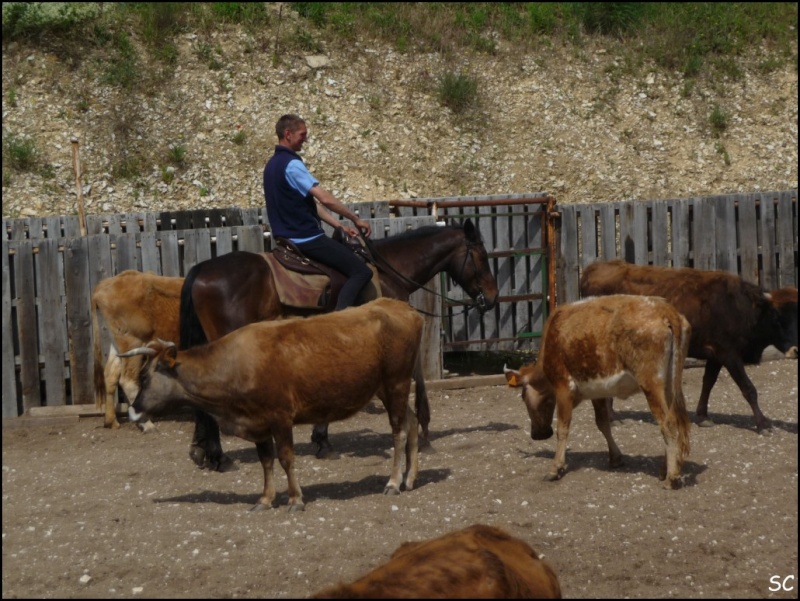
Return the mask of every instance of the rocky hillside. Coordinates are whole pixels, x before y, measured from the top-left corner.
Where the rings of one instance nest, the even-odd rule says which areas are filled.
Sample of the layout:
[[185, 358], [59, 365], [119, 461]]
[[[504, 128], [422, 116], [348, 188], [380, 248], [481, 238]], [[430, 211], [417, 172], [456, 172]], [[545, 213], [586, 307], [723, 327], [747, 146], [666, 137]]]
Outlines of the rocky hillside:
[[[87, 213], [172, 210], [203, 207], [262, 206], [261, 171], [275, 144], [274, 123], [281, 114], [294, 111], [307, 119], [311, 136], [303, 154], [312, 172], [344, 202], [402, 198], [549, 192], [561, 203], [648, 199], [797, 188], [798, 163], [798, 96], [796, 59], [776, 70], [763, 69], [767, 50], [756, 48], [739, 62], [744, 77], [729, 81], [684, 80], [678, 73], [626, 69], [617, 42], [596, 40], [578, 49], [554, 44], [524, 54], [500, 40], [496, 55], [464, 54], [454, 59], [434, 54], [402, 54], [377, 41], [323, 42], [314, 56], [286, 49], [274, 62], [268, 31], [261, 40], [235, 27], [215, 34], [185, 34], [180, 38], [178, 66], [172, 75], [129, 91], [103, 83], [104, 64], [95, 56], [63, 56], [15, 43], [3, 47], [3, 137], [32, 140], [39, 154], [35, 170], [13, 171], [4, 159], [3, 218], [78, 213], [70, 139], [78, 137], [83, 165], [83, 194]], [[437, 101], [437, 79], [445, 72], [462, 72], [477, 80], [481, 106], [459, 117]], [[723, 129], [715, 134], [709, 118], [716, 107]], [[120, 173], [120, 163], [131, 166], [129, 175]], [[157, 71], [158, 64], [140, 66]]]

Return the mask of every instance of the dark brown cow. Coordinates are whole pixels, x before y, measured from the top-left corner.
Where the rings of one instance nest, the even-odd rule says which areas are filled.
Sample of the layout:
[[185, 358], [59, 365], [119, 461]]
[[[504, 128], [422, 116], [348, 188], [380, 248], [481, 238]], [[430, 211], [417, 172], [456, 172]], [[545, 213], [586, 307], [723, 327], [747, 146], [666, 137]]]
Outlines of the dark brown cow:
[[[773, 344], [781, 353], [787, 353], [793, 345], [789, 326], [781, 321], [781, 314], [763, 290], [733, 274], [720, 271], [705, 271], [688, 268], [675, 268], [633, 265], [620, 260], [593, 263], [585, 269], [581, 278], [581, 295], [585, 297], [612, 294], [637, 294], [663, 297], [676, 307], [688, 320], [693, 330], [688, 353], [690, 357], [706, 360], [702, 389], [696, 412], [698, 423], [705, 426], [714, 424], [708, 417], [708, 404], [710, 393], [723, 366], [728, 370], [753, 411], [756, 427], [759, 431], [770, 426], [770, 422], [762, 413], [758, 405], [756, 388], [746, 374], [744, 366], [748, 364], [758, 364], [765, 348]], [[797, 334], [794, 330], [794, 347]]]
[[255, 443], [264, 474], [264, 490], [255, 508], [271, 507], [276, 495], [273, 468], [275, 453], [288, 477], [289, 511], [304, 509], [302, 493], [294, 472], [293, 425], [336, 421], [348, 418], [366, 405], [375, 394], [382, 400], [388, 414], [394, 441], [394, 460], [391, 477], [384, 492], [391, 495], [400, 493], [402, 452], [406, 453], [405, 487], [412, 490], [418, 467], [418, 423], [415, 413], [408, 408], [410, 385], [422, 335], [423, 319], [407, 302], [384, 298], [353, 308], [308, 318], [252, 323], [209, 343], [179, 352], [174, 344], [159, 341], [131, 351], [127, 355], [143, 354], [149, 357], [140, 374], [140, 392], [128, 410], [131, 421], [172, 412], [184, 407], [204, 411], [239, 437]]
[[779, 313], [781, 323], [788, 333], [789, 339], [788, 343], [791, 347], [783, 354], [788, 358], [798, 359], [798, 289], [792, 287], [771, 290], [769, 294], [773, 305], [775, 306]]
[[[115, 411], [117, 387], [120, 385], [131, 403], [138, 393], [138, 379], [143, 360], [140, 355], [125, 359], [118, 356], [157, 338], [177, 342], [179, 335], [180, 294], [184, 278], [159, 276], [151, 272], [126, 270], [113, 277], [102, 280], [96, 287], [92, 295], [91, 307], [93, 335], [95, 400], [98, 408], [105, 409], [105, 428], [120, 428]], [[113, 339], [105, 366], [103, 360], [100, 320], [104, 321]], [[143, 425], [144, 431], [154, 427], [150, 421]]]
[[557, 447], [553, 467], [545, 479], [558, 480], [566, 470], [566, 448], [573, 409], [583, 400], [592, 399], [596, 424], [607, 440], [611, 468], [619, 466], [623, 457], [612, 436], [606, 401], [608, 396], [625, 398], [641, 390], [647, 399], [650, 409], [659, 424], [666, 447], [665, 467], [661, 475], [667, 489], [679, 485], [682, 463], [689, 450], [689, 424], [682, 388], [682, 375], [690, 333], [689, 323], [672, 306], [661, 298], [624, 295], [613, 296], [593, 298], [558, 307], [550, 316], [545, 325], [537, 362], [522, 367], [519, 371], [504, 369], [509, 385], [523, 387], [522, 396], [531, 420], [531, 437], [535, 440], [546, 439], [553, 435], [552, 418], [557, 407]]
[[373, 599], [406, 598], [427, 599], [502, 598], [557, 599], [562, 597], [560, 585], [555, 571], [525, 541], [514, 537], [498, 528], [479, 524], [429, 540], [403, 543], [393, 554], [388, 562], [350, 584], [339, 584], [316, 593], [312, 598], [358, 598]]

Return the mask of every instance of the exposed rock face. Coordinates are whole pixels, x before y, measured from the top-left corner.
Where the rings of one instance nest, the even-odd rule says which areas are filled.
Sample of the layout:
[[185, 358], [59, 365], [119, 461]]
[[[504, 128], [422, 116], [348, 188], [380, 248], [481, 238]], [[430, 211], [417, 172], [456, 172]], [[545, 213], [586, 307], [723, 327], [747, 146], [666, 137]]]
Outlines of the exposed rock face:
[[[295, 112], [307, 119], [311, 137], [304, 151], [305, 160], [320, 182], [345, 202], [400, 198], [550, 192], [559, 203], [649, 199], [797, 188], [797, 70], [792, 62], [770, 73], [759, 67], [766, 56], [760, 48], [740, 61], [744, 75], [739, 81], [686, 81], [678, 74], [655, 70], [628, 76], [611, 42], [592, 41], [579, 50], [555, 46], [523, 55], [501, 42], [496, 55], [466, 54], [453, 61], [436, 54], [402, 54], [376, 42], [357, 42], [346, 48], [329, 43], [322, 54], [285, 51], [273, 65], [272, 50], [236, 28], [209, 38], [218, 62], [213, 69], [198, 51], [198, 35], [188, 33], [180, 39], [178, 69], [160, 83], [126, 92], [102, 83], [103, 66], [87, 56], [72, 71], [62, 58], [13, 44], [3, 50], [3, 131], [33, 138], [45, 169], [17, 174], [4, 165], [3, 217], [77, 213], [77, 197], [70, 139], [77, 135], [84, 167], [83, 194], [87, 213], [100, 213], [262, 205], [261, 172], [275, 142], [274, 123], [282, 113]], [[477, 80], [482, 108], [460, 119], [438, 102], [436, 91], [437, 78], [446, 71], [466, 73]], [[716, 105], [725, 113], [727, 128], [716, 138], [708, 119]], [[126, 158], [140, 173], [128, 178], [113, 175]], [[170, 147], [186, 150], [183, 165], [170, 162]]]

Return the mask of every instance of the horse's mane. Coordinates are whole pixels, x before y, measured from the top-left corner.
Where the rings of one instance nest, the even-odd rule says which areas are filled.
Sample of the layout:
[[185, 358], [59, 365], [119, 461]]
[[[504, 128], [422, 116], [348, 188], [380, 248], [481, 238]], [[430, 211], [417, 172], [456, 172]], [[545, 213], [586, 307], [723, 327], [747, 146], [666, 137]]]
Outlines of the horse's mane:
[[377, 239], [374, 241], [377, 245], [383, 242], [412, 242], [417, 240], [426, 238], [436, 232], [440, 232], [444, 229], [463, 229], [463, 224], [448, 224], [444, 226], [434, 225], [426, 225], [399, 233], [382, 239]]

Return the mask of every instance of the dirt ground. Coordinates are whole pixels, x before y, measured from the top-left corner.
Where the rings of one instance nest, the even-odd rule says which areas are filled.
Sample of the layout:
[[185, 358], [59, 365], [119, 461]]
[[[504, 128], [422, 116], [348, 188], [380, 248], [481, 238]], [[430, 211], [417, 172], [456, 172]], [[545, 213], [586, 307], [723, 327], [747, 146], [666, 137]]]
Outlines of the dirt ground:
[[[341, 456], [323, 461], [313, 457], [309, 426], [296, 427], [297, 471], [306, 502], [305, 512], [287, 512], [284, 474], [277, 465], [280, 508], [249, 513], [263, 486], [254, 445], [227, 435], [222, 442], [239, 469], [223, 474], [199, 470], [187, 458], [193, 423], [183, 420], [161, 420], [158, 434], [142, 434], [129, 422], [117, 431], [105, 430], [99, 417], [60, 427], [3, 428], [2, 591], [3, 598], [252, 597], [280, 598], [303, 597], [335, 582], [353, 580], [386, 560], [402, 541], [426, 539], [476, 523], [495, 525], [525, 539], [557, 569], [565, 597], [798, 598], [798, 362], [776, 360], [747, 370], [759, 391], [760, 405], [775, 426], [769, 435], [754, 432], [751, 411], [726, 372], [712, 392], [710, 410], [717, 426], [691, 429], [692, 453], [684, 467], [684, 487], [675, 491], [663, 490], [657, 477], [664, 445], [642, 395], [615, 404], [625, 421], [613, 430], [627, 461], [621, 469], [609, 471], [605, 443], [595, 427], [590, 402], [575, 412], [568, 453], [569, 471], [559, 483], [542, 482], [554, 454], [554, 440], [533, 441], [518, 390], [498, 386], [431, 392], [433, 453], [423, 455], [416, 489], [391, 498], [382, 494], [391, 464], [389, 425], [382, 407], [375, 400], [354, 418], [331, 426], [331, 441]], [[686, 369], [685, 389], [691, 417], [700, 391], [702, 368]]]

